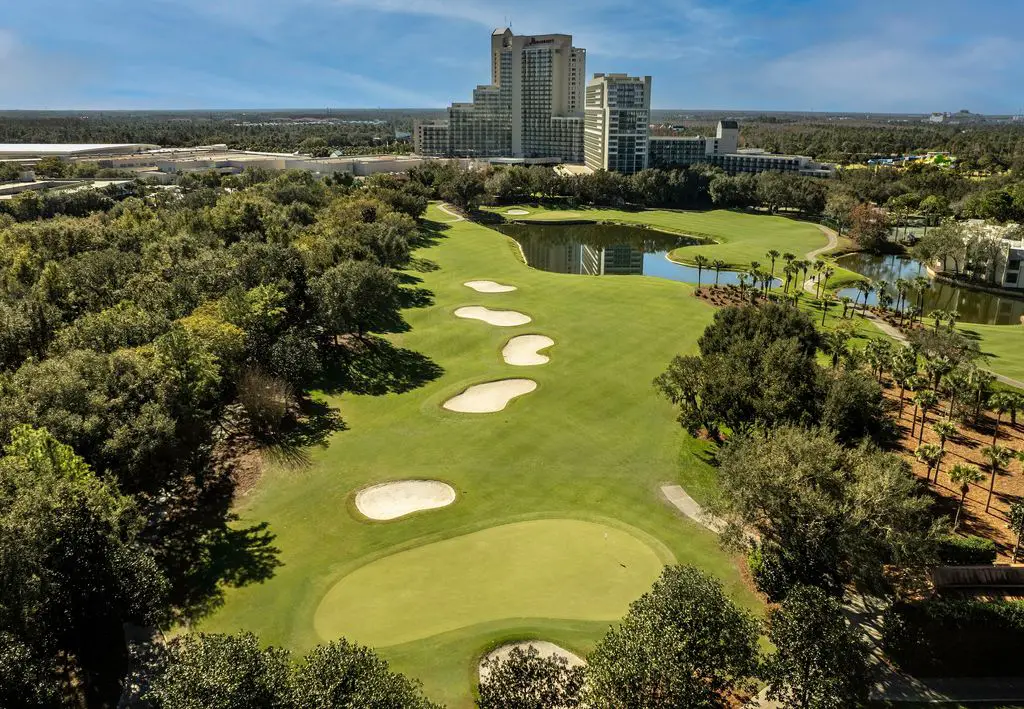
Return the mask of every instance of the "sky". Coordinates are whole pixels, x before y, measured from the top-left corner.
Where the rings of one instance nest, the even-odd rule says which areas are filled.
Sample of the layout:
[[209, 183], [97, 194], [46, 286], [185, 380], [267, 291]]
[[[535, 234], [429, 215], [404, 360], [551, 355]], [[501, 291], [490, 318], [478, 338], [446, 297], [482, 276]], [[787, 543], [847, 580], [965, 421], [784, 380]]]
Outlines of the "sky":
[[566, 33], [588, 50], [587, 71], [652, 74], [654, 108], [887, 112], [972, 111], [982, 113], [1018, 113], [1024, 106], [1024, 2], [1017, 0], [532, 0], [0, 0], [0, 109], [399, 108], [441, 108], [453, 101], [469, 101], [474, 85], [489, 82], [489, 33], [509, 23], [517, 34]]

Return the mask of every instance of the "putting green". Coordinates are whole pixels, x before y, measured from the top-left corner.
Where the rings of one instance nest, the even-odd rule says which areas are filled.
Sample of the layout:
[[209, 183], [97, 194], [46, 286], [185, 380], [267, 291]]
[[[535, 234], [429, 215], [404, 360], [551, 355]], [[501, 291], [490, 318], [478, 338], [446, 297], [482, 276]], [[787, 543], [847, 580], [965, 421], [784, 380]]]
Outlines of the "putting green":
[[494, 620], [525, 618], [543, 618], [573, 620], [614, 620], [622, 616], [629, 604], [648, 589], [672, 554], [652, 540], [645, 541], [619, 527], [579, 520], [557, 519], [506, 524], [391, 555], [371, 563], [346, 576], [328, 591], [314, 615], [315, 632], [325, 641], [341, 636], [377, 647], [395, 645]]

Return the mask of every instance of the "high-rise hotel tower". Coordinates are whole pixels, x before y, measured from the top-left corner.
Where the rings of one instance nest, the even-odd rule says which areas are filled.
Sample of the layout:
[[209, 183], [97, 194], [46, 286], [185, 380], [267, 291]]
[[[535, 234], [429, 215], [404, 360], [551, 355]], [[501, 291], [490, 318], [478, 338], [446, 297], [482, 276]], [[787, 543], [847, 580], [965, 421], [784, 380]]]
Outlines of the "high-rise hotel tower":
[[527, 36], [516, 36], [509, 28], [500, 28], [491, 35], [491, 84], [478, 86], [474, 91], [472, 103], [456, 103], [449, 107], [449, 120], [417, 124], [414, 133], [415, 150], [418, 154], [457, 157], [551, 158], [566, 162], [583, 162], [583, 134], [586, 75], [586, 54], [584, 49], [573, 47], [571, 35], [556, 34]]

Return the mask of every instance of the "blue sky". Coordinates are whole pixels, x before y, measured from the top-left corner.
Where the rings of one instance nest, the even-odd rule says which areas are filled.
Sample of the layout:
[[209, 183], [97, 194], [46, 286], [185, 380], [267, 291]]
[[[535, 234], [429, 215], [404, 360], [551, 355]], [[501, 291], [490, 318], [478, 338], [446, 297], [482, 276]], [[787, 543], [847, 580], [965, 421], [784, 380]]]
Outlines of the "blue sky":
[[653, 75], [656, 108], [926, 112], [963, 109], [991, 113], [1017, 112], [1024, 104], [1024, 1], [1009, 0], [512, 0], [0, 0], [0, 108], [111, 109], [304, 107], [441, 107], [454, 100], [468, 100], [474, 84], [487, 82], [489, 30], [510, 20], [516, 33], [569, 32], [588, 52], [588, 71], [620, 71]]

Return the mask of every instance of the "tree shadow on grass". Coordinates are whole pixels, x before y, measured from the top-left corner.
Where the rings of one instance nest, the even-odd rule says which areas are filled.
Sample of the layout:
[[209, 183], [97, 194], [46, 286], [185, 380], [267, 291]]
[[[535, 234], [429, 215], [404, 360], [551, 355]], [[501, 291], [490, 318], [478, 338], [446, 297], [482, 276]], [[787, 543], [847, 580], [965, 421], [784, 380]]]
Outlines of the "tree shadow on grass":
[[299, 402], [299, 414], [279, 433], [273, 439], [266, 441], [262, 451], [268, 459], [281, 466], [294, 469], [308, 467], [311, 461], [308, 449], [314, 446], [327, 447], [329, 439], [334, 433], [347, 430], [347, 426], [337, 410], [322, 401], [305, 398]]
[[[283, 563], [279, 559], [280, 549], [273, 544], [277, 536], [269, 531], [269, 523], [264, 522], [239, 529], [226, 526], [211, 533], [204, 542], [204, 563], [194, 566], [187, 582], [191, 590], [188, 601], [179, 608], [179, 617], [187, 622], [198, 620], [211, 614], [224, 604], [224, 586], [236, 588], [269, 580]], [[237, 515], [230, 515], [226, 521], [235, 523], [238, 519]]]
[[325, 378], [321, 388], [329, 393], [348, 392], [357, 394], [378, 396], [390, 393], [404, 393], [420, 387], [440, 377], [445, 371], [427, 356], [414, 351], [398, 347], [382, 338], [368, 337], [357, 345], [350, 345], [347, 356], [334, 367]]

